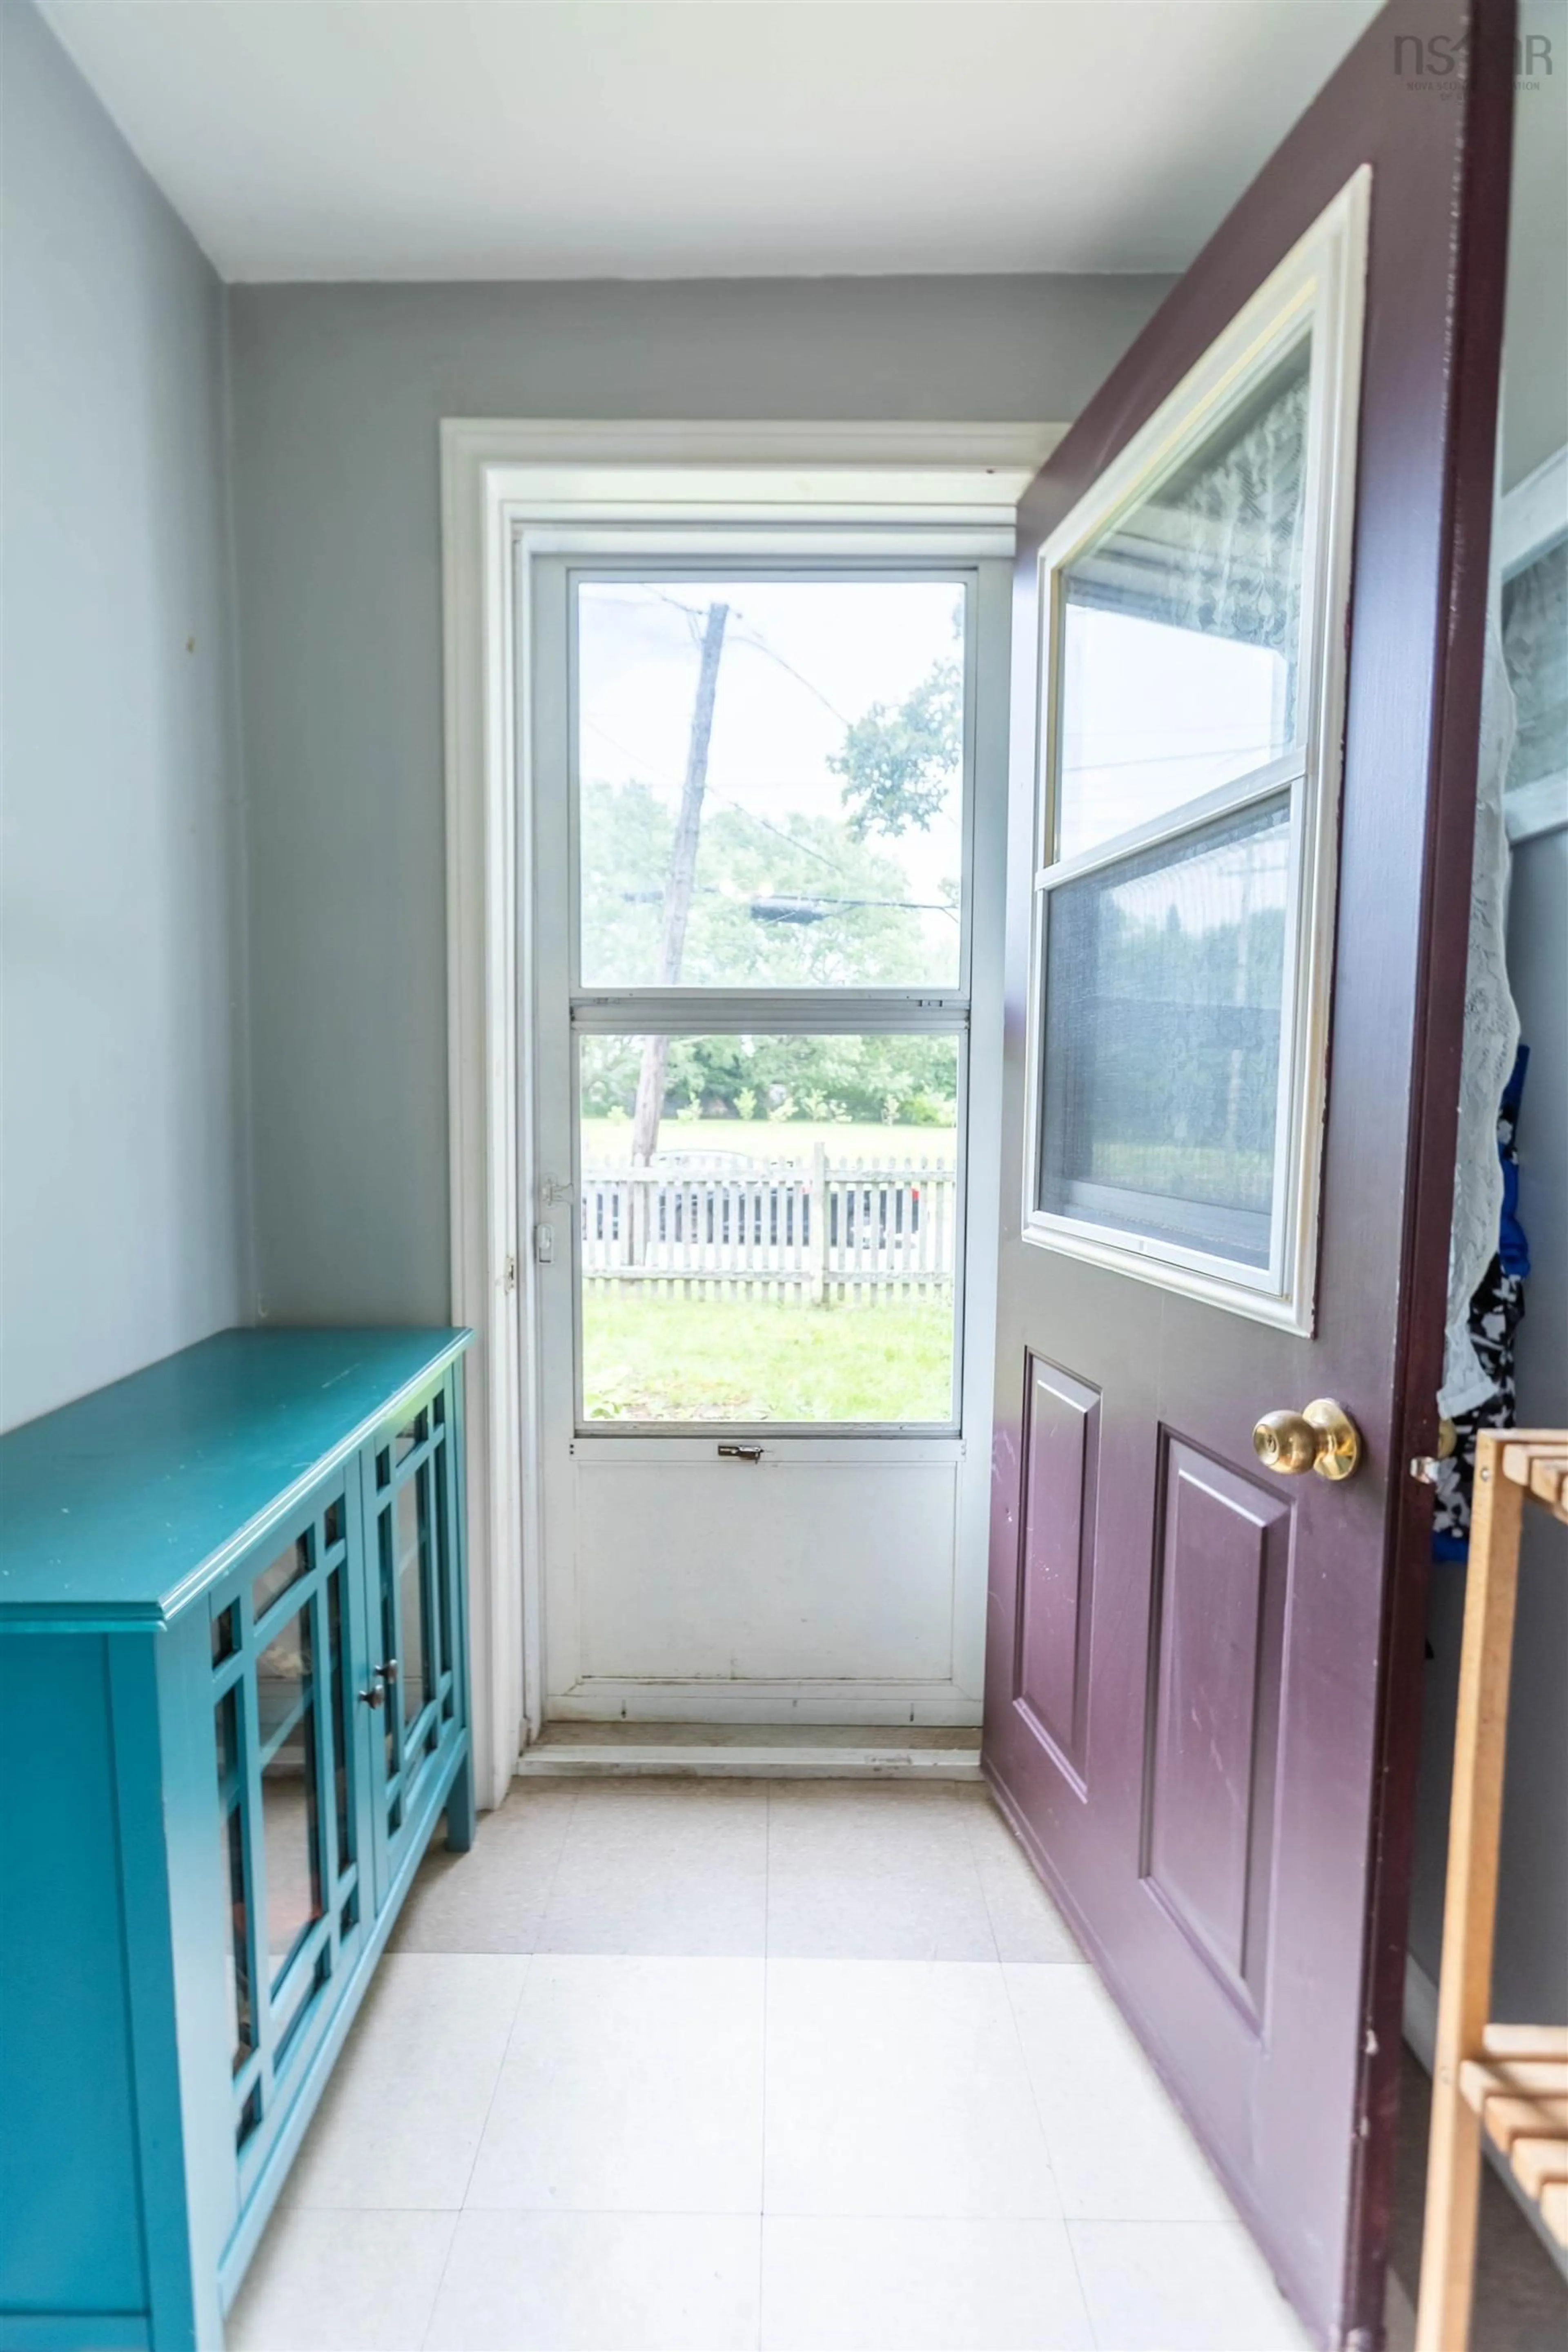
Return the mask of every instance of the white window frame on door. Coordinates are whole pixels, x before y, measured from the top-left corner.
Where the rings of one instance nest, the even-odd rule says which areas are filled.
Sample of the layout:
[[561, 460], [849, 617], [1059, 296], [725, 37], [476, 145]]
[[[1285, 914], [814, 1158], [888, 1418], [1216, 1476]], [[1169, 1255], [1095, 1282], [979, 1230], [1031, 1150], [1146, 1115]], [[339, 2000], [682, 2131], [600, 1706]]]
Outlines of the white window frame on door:
[[[530, 1089], [521, 1081], [521, 1050], [532, 1024], [529, 918], [531, 791], [526, 665], [528, 558], [651, 529], [679, 533], [696, 556], [777, 550], [782, 525], [814, 553], [1010, 557], [1017, 498], [1063, 432], [1060, 425], [526, 423], [448, 419], [441, 422], [450, 1213], [452, 1317], [477, 1333], [468, 1361], [467, 1479], [476, 1779], [481, 1806], [500, 1801], [522, 1743], [538, 1733], [542, 1715], [542, 1579], [537, 1453], [541, 1386], [532, 1255], [523, 1247], [536, 1171]], [[1000, 1036], [971, 1057], [971, 1118], [1000, 1087]], [[983, 1171], [972, 1224], [982, 1224], [987, 1205]], [[1005, 731], [1005, 708], [982, 721]], [[1000, 907], [991, 928], [999, 961]]]
[[[1500, 500], [1493, 552], [1501, 586], [1552, 551], [1568, 534], [1568, 446], [1558, 449]], [[1510, 845], [1513, 847], [1568, 826], [1568, 770], [1504, 791], [1504, 814]]]
[[[1325, 1113], [1358, 409], [1371, 173], [1363, 166], [1044, 543], [1039, 554], [1035, 848], [1022, 1221], [1023, 1239], [1309, 1337], [1314, 1327], [1322, 1129]], [[1280, 1067], [1269, 1264], [1260, 1266], [1040, 1206], [1047, 935], [1050, 901], [1056, 887], [1289, 793], [1290, 807], [1289, 876], [1286, 923], [1287, 1012]], [[1305, 717], [1300, 740], [1281, 757], [1157, 819], [1067, 858], [1057, 856], [1056, 777], [1061, 721], [1064, 574], [1074, 559], [1139, 502], [1310, 332], [1312, 341], [1299, 705]]]

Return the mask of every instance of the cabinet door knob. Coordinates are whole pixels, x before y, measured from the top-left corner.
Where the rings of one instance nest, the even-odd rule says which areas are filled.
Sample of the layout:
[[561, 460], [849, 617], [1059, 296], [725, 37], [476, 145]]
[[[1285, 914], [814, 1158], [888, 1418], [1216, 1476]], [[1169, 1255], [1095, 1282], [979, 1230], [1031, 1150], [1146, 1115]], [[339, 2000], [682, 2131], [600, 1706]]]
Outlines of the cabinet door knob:
[[380, 1709], [384, 1704], [384, 1688], [378, 1681], [362, 1690], [359, 1695], [362, 1702], [374, 1710]]

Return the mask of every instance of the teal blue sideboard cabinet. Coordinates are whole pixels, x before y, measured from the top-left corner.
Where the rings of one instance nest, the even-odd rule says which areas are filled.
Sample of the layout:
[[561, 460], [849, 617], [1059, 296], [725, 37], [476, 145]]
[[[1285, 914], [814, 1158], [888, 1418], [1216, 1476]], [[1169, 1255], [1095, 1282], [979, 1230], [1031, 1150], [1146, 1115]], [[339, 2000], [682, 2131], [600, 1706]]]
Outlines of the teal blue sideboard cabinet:
[[0, 2346], [4, 2352], [219, 2352], [228, 2307], [432, 1831], [445, 1811], [448, 1843], [461, 1850], [473, 1835], [464, 1561], [461, 1331], [263, 1329], [225, 1332], [0, 1439]]

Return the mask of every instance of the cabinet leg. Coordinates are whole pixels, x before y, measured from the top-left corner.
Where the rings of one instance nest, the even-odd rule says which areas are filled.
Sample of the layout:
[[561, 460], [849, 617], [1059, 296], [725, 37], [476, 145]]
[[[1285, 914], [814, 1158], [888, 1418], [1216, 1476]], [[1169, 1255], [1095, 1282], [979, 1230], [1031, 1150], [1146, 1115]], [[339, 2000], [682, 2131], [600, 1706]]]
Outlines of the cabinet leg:
[[446, 1844], [450, 1852], [464, 1853], [471, 1849], [476, 1831], [476, 1813], [472, 1757], [470, 1751], [465, 1758], [452, 1784], [446, 1805]]

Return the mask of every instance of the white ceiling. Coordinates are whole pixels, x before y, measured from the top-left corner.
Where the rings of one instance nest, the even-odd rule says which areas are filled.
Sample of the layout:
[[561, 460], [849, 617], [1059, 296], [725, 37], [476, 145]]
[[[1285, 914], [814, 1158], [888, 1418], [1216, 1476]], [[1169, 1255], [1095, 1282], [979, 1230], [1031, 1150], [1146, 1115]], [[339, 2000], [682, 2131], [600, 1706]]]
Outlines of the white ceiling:
[[1373, 0], [45, 0], [45, 16], [223, 275], [237, 280], [634, 277], [1024, 270], [1169, 270], [1184, 266], [1375, 10]]

